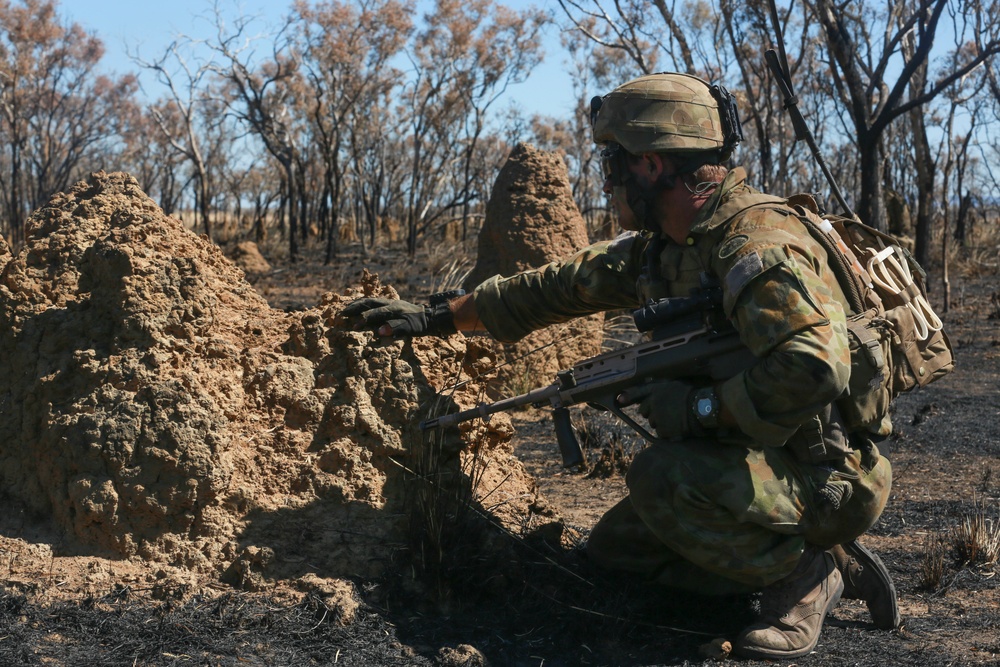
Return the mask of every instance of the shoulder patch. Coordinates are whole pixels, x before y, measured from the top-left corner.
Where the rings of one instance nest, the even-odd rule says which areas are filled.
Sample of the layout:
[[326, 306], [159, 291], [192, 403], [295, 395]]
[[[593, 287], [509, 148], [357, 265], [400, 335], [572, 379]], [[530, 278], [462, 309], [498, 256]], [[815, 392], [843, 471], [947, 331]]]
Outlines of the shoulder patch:
[[731, 268], [725, 278], [727, 291], [733, 295], [738, 295], [750, 280], [762, 273], [764, 269], [763, 262], [760, 256], [757, 252], [750, 252], [739, 259]]
[[738, 234], [727, 239], [722, 245], [719, 250], [718, 255], [719, 259], [725, 259], [733, 255], [741, 248], [749, 242], [749, 236], [742, 234]]

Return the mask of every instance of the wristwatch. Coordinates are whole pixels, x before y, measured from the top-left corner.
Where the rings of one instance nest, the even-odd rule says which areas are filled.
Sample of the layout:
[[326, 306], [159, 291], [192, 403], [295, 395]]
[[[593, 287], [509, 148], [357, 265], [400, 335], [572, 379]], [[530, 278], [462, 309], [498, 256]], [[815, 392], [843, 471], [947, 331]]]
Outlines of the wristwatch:
[[692, 409], [695, 416], [701, 426], [705, 428], [718, 428], [718, 417], [720, 408], [720, 404], [713, 388], [709, 386], [696, 389], [693, 395]]

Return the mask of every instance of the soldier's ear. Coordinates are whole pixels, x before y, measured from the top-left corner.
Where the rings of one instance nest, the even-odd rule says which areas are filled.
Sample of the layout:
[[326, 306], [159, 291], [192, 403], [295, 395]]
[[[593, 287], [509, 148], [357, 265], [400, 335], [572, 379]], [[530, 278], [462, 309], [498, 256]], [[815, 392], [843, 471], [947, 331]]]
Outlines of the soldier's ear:
[[667, 168], [666, 163], [662, 156], [656, 153], [646, 153], [642, 155], [643, 166], [652, 181], [656, 181], [659, 177]]

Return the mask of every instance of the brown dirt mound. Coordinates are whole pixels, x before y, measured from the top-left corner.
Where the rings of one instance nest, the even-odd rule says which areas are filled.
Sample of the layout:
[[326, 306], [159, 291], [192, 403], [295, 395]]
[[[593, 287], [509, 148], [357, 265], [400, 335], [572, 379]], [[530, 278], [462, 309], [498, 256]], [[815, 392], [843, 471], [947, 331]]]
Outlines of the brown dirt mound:
[[248, 274], [257, 274], [270, 272], [272, 268], [269, 262], [265, 259], [256, 243], [252, 241], [243, 241], [238, 243], [228, 252], [228, 256], [232, 259], [235, 264]]
[[[213, 245], [162, 213], [129, 175], [98, 173], [53, 200], [29, 218], [27, 246], [16, 256], [0, 253], [0, 397], [0, 481], [4, 493], [59, 529], [66, 552], [148, 561], [195, 572], [224, 573], [226, 581], [253, 590], [268, 580], [316, 573], [324, 577], [375, 576], [408, 544], [410, 475], [432, 456], [444, 473], [437, 481], [506, 499], [496, 516], [513, 526], [524, 519], [535, 500], [534, 484], [511, 453], [509, 420], [501, 419], [430, 443], [414, 428], [433, 401], [439, 409], [472, 406], [480, 389], [472, 382], [442, 399], [436, 394], [462, 375], [466, 343], [457, 335], [445, 341], [372, 343], [371, 334], [342, 330], [337, 317], [342, 306], [356, 296], [395, 296], [371, 274], [345, 295], [327, 294], [317, 307], [290, 315], [273, 309], [244, 281], [244, 274]], [[474, 442], [460, 458], [453, 452]], [[475, 481], [468, 471], [475, 456]]]
[[521, 143], [514, 148], [497, 177], [487, 208], [483, 227], [479, 234], [477, 263], [464, 283], [471, 288], [495, 274], [510, 275], [522, 270], [538, 267], [589, 245], [585, 223], [573, 199], [566, 166], [558, 154], [540, 150], [532, 145]]
[[[483, 227], [478, 238], [477, 263], [462, 284], [468, 292], [493, 275], [511, 276], [523, 270], [544, 266], [589, 245], [586, 224], [573, 198], [566, 165], [559, 155], [524, 143], [516, 145], [499, 174], [487, 205]], [[503, 345], [488, 339], [481, 339], [474, 344], [481, 349], [476, 353], [496, 359], [497, 368], [488, 389], [491, 396], [528, 391], [541, 383], [553, 382], [556, 373], [582, 359], [599, 354], [604, 337], [604, 313], [585, 317], [535, 332], [514, 344]]]

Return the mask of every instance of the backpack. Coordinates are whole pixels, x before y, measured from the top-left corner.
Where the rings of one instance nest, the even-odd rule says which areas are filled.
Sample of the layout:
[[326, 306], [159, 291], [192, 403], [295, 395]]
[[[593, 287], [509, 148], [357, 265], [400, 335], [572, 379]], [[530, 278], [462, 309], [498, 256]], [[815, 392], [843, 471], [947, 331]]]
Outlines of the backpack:
[[839, 216], [820, 216], [815, 202], [810, 195], [795, 195], [787, 200], [814, 239], [827, 250], [830, 265], [849, 302], [848, 328], [851, 353], [851, 374], [848, 388], [837, 404], [849, 430], [860, 430], [887, 436], [891, 430], [889, 407], [892, 400], [900, 394], [931, 383], [951, 372], [954, 367], [953, 349], [940, 320], [929, 304], [925, 287], [926, 274], [909, 252], [894, 238], [856, 220]]

